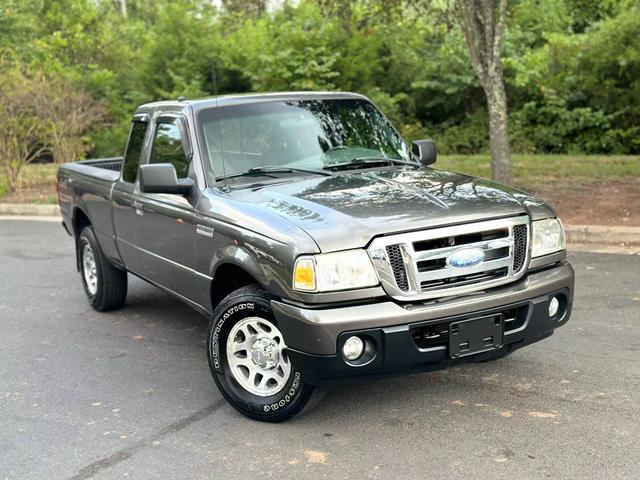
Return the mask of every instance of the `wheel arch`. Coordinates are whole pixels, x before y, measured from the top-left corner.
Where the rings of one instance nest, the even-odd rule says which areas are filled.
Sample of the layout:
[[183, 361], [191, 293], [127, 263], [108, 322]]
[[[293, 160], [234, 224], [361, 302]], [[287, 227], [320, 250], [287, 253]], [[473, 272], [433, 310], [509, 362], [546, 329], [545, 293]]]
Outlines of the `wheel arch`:
[[73, 212], [72, 221], [74, 236], [78, 237], [83, 228], [92, 225], [92, 223], [89, 217], [84, 210], [79, 207], [76, 207]]
[[214, 310], [221, 300], [233, 291], [245, 286], [253, 284], [259, 285], [266, 290], [264, 282], [260, 280], [260, 275], [250, 271], [243, 264], [242, 266], [232, 261], [227, 260], [220, 263], [216, 266], [211, 283], [210, 290], [211, 303]]

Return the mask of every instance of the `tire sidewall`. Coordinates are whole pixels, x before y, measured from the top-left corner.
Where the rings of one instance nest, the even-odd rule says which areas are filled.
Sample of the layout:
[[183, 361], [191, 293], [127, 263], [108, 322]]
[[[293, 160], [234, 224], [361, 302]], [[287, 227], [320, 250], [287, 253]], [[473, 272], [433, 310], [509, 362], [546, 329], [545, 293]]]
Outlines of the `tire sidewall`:
[[262, 317], [277, 326], [267, 298], [257, 294], [246, 293], [223, 300], [214, 313], [209, 328], [207, 345], [209, 364], [214, 379], [222, 394], [232, 406], [245, 415], [258, 420], [275, 422], [283, 420], [293, 415], [305, 405], [311, 392], [311, 388], [304, 383], [300, 372], [292, 365], [291, 374], [286, 386], [277, 394], [265, 397], [260, 397], [249, 392], [239, 385], [230, 369], [226, 356], [226, 346], [230, 330], [236, 323], [247, 317]]
[[[102, 265], [99, 258], [100, 252], [93, 232], [89, 226], [83, 229], [78, 238], [77, 245], [77, 253], [81, 279], [84, 291], [91, 305], [96, 305], [102, 286], [103, 281], [102, 274]], [[96, 266], [97, 286], [95, 294], [91, 294], [86, 283], [84, 272], [83, 252], [85, 245], [89, 245], [92, 249]]]

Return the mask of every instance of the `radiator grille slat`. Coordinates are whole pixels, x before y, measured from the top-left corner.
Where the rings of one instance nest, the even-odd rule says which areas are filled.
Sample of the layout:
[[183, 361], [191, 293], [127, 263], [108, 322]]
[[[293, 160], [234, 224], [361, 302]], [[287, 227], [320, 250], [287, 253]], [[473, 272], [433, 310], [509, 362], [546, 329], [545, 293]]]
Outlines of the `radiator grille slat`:
[[421, 288], [423, 292], [438, 289], [443, 289], [473, 284], [489, 280], [505, 277], [508, 273], [507, 268], [496, 269], [496, 270], [481, 272], [473, 274], [450, 277], [444, 279], [440, 279], [421, 282]]

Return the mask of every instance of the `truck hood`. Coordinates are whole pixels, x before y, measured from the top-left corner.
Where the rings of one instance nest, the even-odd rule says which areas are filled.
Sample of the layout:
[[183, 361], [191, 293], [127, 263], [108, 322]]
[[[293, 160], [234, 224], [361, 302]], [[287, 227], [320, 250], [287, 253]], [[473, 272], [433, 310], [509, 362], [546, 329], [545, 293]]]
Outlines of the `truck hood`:
[[255, 208], [267, 210], [289, 220], [309, 234], [323, 252], [364, 247], [376, 236], [447, 225], [529, 213], [529, 208], [545, 206], [525, 193], [490, 181], [430, 168], [390, 168], [382, 170], [342, 173], [329, 177], [312, 177], [299, 180], [234, 190], [230, 195], [236, 200], [253, 204]]

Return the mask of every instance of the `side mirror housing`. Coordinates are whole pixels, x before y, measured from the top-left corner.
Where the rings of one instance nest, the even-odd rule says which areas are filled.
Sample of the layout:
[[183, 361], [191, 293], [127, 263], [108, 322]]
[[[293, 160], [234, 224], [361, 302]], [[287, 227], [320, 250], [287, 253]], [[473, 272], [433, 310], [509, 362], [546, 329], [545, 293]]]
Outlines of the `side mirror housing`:
[[435, 141], [430, 139], [426, 140], [418, 140], [413, 142], [411, 150], [413, 156], [418, 160], [425, 166], [430, 165], [435, 163], [437, 159], [437, 151]]
[[174, 165], [170, 163], [160, 163], [156, 164], [147, 164], [139, 166], [139, 174], [138, 174], [140, 190], [144, 193], [158, 193], [171, 194], [188, 195], [194, 186], [194, 182], [191, 178], [179, 179], [177, 177], [176, 170]]

